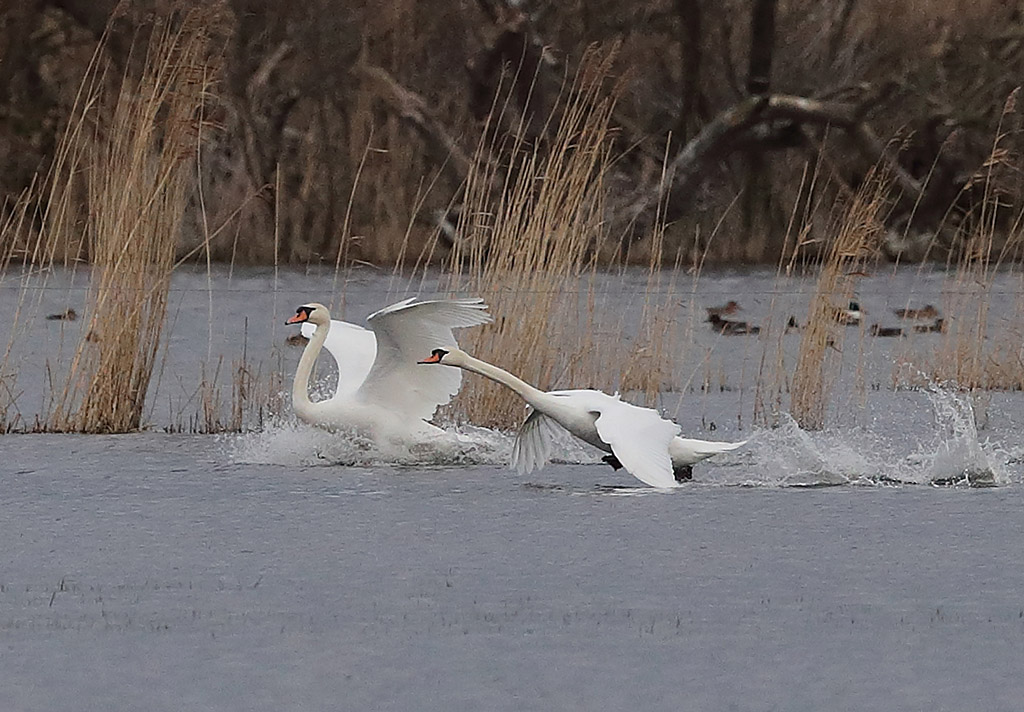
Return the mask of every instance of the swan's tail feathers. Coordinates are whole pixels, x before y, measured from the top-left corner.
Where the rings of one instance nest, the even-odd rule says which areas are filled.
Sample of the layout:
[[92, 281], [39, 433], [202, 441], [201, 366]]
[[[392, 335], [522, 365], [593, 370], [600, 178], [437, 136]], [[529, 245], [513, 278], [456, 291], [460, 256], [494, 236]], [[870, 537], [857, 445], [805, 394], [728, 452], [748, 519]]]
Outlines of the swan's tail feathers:
[[528, 474], [534, 470], [542, 468], [550, 459], [553, 443], [553, 439], [559, 427], [554, 420], [534, 409], [530, 409], [529, 413], [518, 433], [512, 449], [512, 466], [522, 475]]
[[709, 441], [677, 437], [670, 444], [670, 453], [674, 466], [681, 466], [691, 465], [715, 455], [735, 450], [749, 442], [745, 440], [733, 442]]

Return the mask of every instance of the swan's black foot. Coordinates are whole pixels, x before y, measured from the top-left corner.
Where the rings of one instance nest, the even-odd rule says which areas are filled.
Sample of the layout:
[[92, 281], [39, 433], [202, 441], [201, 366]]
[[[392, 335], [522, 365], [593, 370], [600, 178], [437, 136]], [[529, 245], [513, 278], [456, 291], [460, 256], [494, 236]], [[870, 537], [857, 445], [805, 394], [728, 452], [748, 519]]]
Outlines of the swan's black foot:
[[609, 454], [602, 457], [602, 461], [611, 466], [615, 470], [622, 469], [622, 464], [614, 454]]
[[681, 465], [673, 468], [674, 475], [676, 482], [682, 482], [691, 481], [693, 474], [692, 465]]
[[[677, 482], [684, 482], [691, 481], [693, 474], [692, 465], [683, 465], [673, 468], [674, 477]], [[602, 457], [602, 461], [609, 465], [615, 470], [622, 469], [622, 464], [614, 454], [609, 454]]]

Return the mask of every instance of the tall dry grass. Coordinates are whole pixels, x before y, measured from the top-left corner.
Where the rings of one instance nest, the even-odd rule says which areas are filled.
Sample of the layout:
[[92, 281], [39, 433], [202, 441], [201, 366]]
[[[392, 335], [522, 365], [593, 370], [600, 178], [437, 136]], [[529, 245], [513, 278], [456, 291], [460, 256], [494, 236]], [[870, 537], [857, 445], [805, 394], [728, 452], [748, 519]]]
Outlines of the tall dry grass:
[[96, 48], [79, 89], [53, 158], [45, 174], [35, 179], [5, 212], [6, 217], [0, 226], [0, 282], [4, 287], [13, 288], [12, 279], [18, 280], [16, 306], [13, 314], [7, 315], [8, 338], [0, 362], [0, 430], [6, 432], [18, 428], [44, 429], [50, 424], [47, 407], [30, 416], [21, 412], [17, 344], [31, 338], [30, 332], [54, 267], [60, 265], [68, 267], [80, 257], [85, 239], [81, 229], [85, 211], [82, 205], [82, 189], [80, 177], [87, 164], [89, 118], [97, 109], [103, 74], [99, 69], [103, 45]]
[[1019, 260], [1024, 238], [1024, 209], [1008, 203], [1005, 198], [1004, 178], [1005, 174], [1020, 175], [1019, 157], [1014, 152], [1011, 134], [1019, 132], [1006, 126], [1017, 121], [1018, 88], [1006, 101], [988, 160], [964, 186], [965, 191], [981, 183], [983, 197], [974, 219], [964, 221], [960, 228], [963, 247], [950, 271], [943, 294], [944, 327], [938, 347], [921, 351], [916, 343], [910, 345], [896, 366], [894, 380], [901, 384], [918, 385], [924, 380], [944, 383], [967, 391], [1024, 389], [1024, 352], [1021, 325], [1024, 314], [1024, 292], [1017, 293], [1012, 314], [1003, 328], [994, 330], [988, 316], [992, 301], [1007, 298], [994, 292], [996, 281], [1006, 266]]
[[[161, 341], [179, 233], [206, 125], [206, 109], [219, 69], [219, 59], [210, 37], [219, 11], [215, 5], [156, 20], [136, 71], [127, 69], [119, 84], [110, 86], [100, 46], [83, 82], [76, 105], [46, 178], [3, 225], [3, 268], [21, 262], [23, 279], [18, 308], [0, 372], [6, 375], [15, 342], [25, 337], [37, 310], [21, 308], [46, 288], [45, 275], [63, 258], [65, 265], [83, 254], [91, 263], [85, 323], [69, 364], [50, 364], [50, 404], [31, 426], [37, 429], [85, 432], [121, 432], [139, 429]], [[4, 386], [9, 398], [0, 405], [6, 422], [14, 399], [9, 383]], [[31, 230], [30, 217], [38, 218], [38, 230]]]
[[52, 419], [56, 428], [84, 432], [122, 432], [139, 428], [166, 317], [168, 288], [175, 263], [176, 246], [205, 125], [204, 108], [218, 71], [210, 56], [209, 12], [189, 11], [177, 22], [158, 25], [149, 41], [139, 77], [125, 76], [114, 99], [110, 130], [93, 134], [88, 172], [89, 211], [85, 231], [92, 269], [87, 310], [88, 330], [95, 342], [81, 341]]
[[[606, 237], [603, 219], [604, 179], [612, 157], [609, 123], [617, 96], [605, 88], [610, 56], [591, 53], [566, 89], [549, 120], [553, 128], [550, 142], [537, 145], [516, 144], [477, 153], [511, 157], [505, 166], [479, 161], [467, 184], [465, 205], [458, 228], [458, 238], [446, 266], [448, 290], [483, 295], [497, 319], [493, 324], [461, 334], [466, 349], [515, 373], [541, 388], [563, 387], [628, 388], [651, 394], [656, 393], [671, 357], [659, 339], [664, 331], [650, 327], [661, 312], [648, 300], [637, 324], [620, 312], [608, 313], [597, 285], [596, 255]], [[514, 394], [484, 379], [467, 378], [455, 405], [460, 417], [482, 425], [510, 428], [522, 421], [523, 404]], [[628, 354], [643, 354], [642, 370], [638, 372]], [[652, 263], [651, 285], [662, 278]], [[497, 181], [505, 187], [498, 195], [491, 188]], [[490, 120], [500, 124], [498, 105]]]
[[[617, 94], [607, 92], [607, 58], [593, 55], [567, 87], [550, 121], [552, 140], [488, 147], [478, 155], [503, 155], [505, 162], [478, 162], [466, 188], [466, 201], [450, 261], [446, 289], [485, 296], [498, 322], [460, 335], [466, 348], [542, 387], [618, 388], [651, 405], [663, 390], [676, 388], [697, 309], [692, 305], [689, 322], [678, 317], [679, 269], [662, 269], [664, 230], [650, 237], [646, 285], [637, 290], [635, 309], [622, 310], [619, 294], [606, 303], [595, 256], [617, 241], [607, 234], [603, 206], [614, 137], [609, 125]], [[185, 23], [152, 39], [142, 76], [121, 81], [109, 124], [96, 118], [108, 101], [99, 69], [92, 72], [50, 175], [10, 211], [1, 227], [0, 267], [26, 266], [25, 274], [45, 277], [49, 267], [82, 252], [95, 261], [84, 330], [96, 340], [77, 343], [66, 380], [63, 368], [54, 368], [53, 404], [39, 428], [101, 432], [138, 429], [160, 347], [175, 240], [203, 131], [204, 105], [216, 74], [201, 32], [184, 32]], [[844, 336], [854, 332], [836, 324], [832, 315], [854, 295], [858, 275], [874, 253], [887, 204], [885, 176], [873, 176], [848, 203], [837, 207], [836, 236], [825, 248], [795, 367], [785, 374], [780, 337], [788, 314], [772, 313], [760, 339], [777, 338], [775, 350], [764, 352], [776, 373], [775, 390], [755, 396], [755, 407], [782, 409], [782, 388], [790, 389], [790, 410], [807, 429], [825, 425]], [[986, 342], [987, 311], [996, 272], [1020, 243], [1019, 217], [1014, 242], [996, 243], [996, 222], [1004, 209], [993, 189], [956, 268], [945, 307], [950, 327], [941, 337], [942, 348], [919, 359], [923, 372], [973, 388], [1022, 387], [1024, 371], [1019, 330]], [[268, 373], [244, 356], [240, 362], [211, 358], [185, 402], [172, 411], [171, 427], [194, 432], [232, 431], [258, 424], [277, 391], [279, 370]], [[509, 428], [521, 421], [522, 404], [515, 396], [485, 380], [469, 377], [457, 402], [459, 416], [476, 423]], [[32, 427], [17, 405], [18, 389], [9, 346], [0, 364], [0, 428]], [[791, 266], [814, 239], [807, 216], [791, 256]], [[75, 210], [80, 176], [87, 178], [88, 212]], [[341, 251], [335, 263], [335, 281], [355, 258]], [[992, 167], [1005, 160], [1000, 137], [993, 152]], [[702, 363], [724, 377], [710, 349]], [[399, 261], [412, 249], [407, 226]], [[21, 292], [27, 315], [35, 291]], [[29, 322], [15, 314], [15, 326], [24, 334]], [[747, 374], [730, 374], [740, 389]], [[1024, 300], [1017, 306], [1018, 325], [1024, 312]], [[342, 237], [351, 238], [347, 217]], [[374, 152], [368, 140], [362, 155]]]
[[[17, 303], [14, 314], [9, 315], [11, 331], [0, 360], [0, 432], [8, 432], [17, 426], [22, 419], [18, 410], [18, 389], [17, 382], [19, 370], [14, 360], [14, 349], [19, 337], [25, 337], [25, 321], [21, 316], [27, 294], [26, 289], [19, 289]], [[8, 275], [19, 254], [19, 243], [21, 238], [30, 232], [31, 212], [31, 197], [34, 185], [22, 194], [6, 213], [6, 217], [0, 224], [0, 275]], [[20, 256], [21, 267], [29, 269], [28, 256], [22, 252]], [[0, 286], [10, 286], [4, 284], [5, 280], [0, 280]]]
[[[778, 295], [785, 293], [794, 271], [801, 246], [810, 243], [811, 228], [812, 200], [808, 199], [801, 205], [799, 201], [795, 202], [788, 222], [784, 244], [786, 248], [780, 256], [776, 270], [775, 287], [769, 306], [770, 315], [762, 328], [762, 348], [754, 387], [753, 410], [753, 423], [770, 427], [778, 426], [784, 408], [784, 394], [790, 389], [791, 377], [786, 365], [784, 343], [786, 334], [790, 328], [788, 316], [784, 314], [777, 318]], [[813, 170], [807, 165], [802, 175], [798, 194], [806, 194], [812, 197], [821, 195], [815, 188], [824, 154], [822, 149]]]
[[[195, 389], [186, 400], [168, 415], [167, 431], [194, 434], [238, 433], [262, 429], [272, 416], [282, 411], [287, 400], [281, 363], [250, 362], [243, 351], [241, 358], [232, 360], [229, 368], [225, 368], [225, 358], [219, 357], [212, 371], [203, 366]], [[230, 384], [224, 384], [225, 379], [230, 377]]]
[[856, 193], [837, 227], [836, 235], [822, 255], [814, 293], [810, 301], [792, 379], [790, 413], [803, 429], [819, 429], [824, 428], [832, 386], [836, 379], [846, 328], [841, 322], [841, 315], [855, 293], [857, 279], [864, 273], [866, 262], [877, 255], [881, 236], [884, 230], [884, 214], [887, 207], [888, 182], [884, 175], [874, 171]]

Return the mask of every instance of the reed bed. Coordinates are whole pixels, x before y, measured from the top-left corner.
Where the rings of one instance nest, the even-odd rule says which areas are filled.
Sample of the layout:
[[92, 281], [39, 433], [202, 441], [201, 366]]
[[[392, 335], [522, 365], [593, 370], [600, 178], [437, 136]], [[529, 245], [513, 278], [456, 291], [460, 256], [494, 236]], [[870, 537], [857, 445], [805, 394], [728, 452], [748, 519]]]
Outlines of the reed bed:
[[[497, 320], [493, 324], [461, 334], [466, 349], [513, 372], [541, 388], [564, 387], [629, 388], [654, 396], [661, 385], [661, 374], [672, 362], [659, 330], [653, 326], [661, 314], [647, 293], [639, 324], [627, 324], [623, 313], [608, 314], [597, 285], [596, 256], [604, 241], [603, 214], [604, 177], [610, 162], [611, 136], [608, 125], [616, 100], [603, 89], [610, 59], [593, 53], [582, 65], [583, 69], [566, 88], [549, 121], [557, 125], [549, 144], [530, 146], [520, 143], [485, 152], [510, 156], [504, 167], [479, 162], [466, 187], [466, 204], [458, 228], [459, 237], [446, 265], [448, 290], [484, 296]], [[514, 394], [483, 379], [468, 378], [455, 404], [456, 418], [494, 427], [511, 428], [522, 422], [523, 404]], [[655, 289], [662, 275], [652, 264], [648, 293]], [[506, 188], [495, 196], [491, 188], [498, 181]]]
[[[228, 366], [223, 356], [218, 358], [213, 368], [202, 367], [198, 384], [185, 400], [169, 405], [167, 431], [194, 434], [239, 433], [263, 429], [270, 419], [285, 411], [286, 391], [280, 361], [273, 367], [274, 362], [250, 362], [243, 353], [243, 358], [232, 360]], [[225, 383], [226, 378], [230, 378], [230, 383]]]
[[217, 71], [209, 59], [209, 36], [204, 25], [205, 13], [189, 12], [177, 23], [158, 26], [148, 44], [140, 77], [125, 76], [113, 101], [112, 131], [99, 131], [93, 136], [87, 173], [89, 210], [84, 228], [92, 269], [86, 319], [93, 341], [81, 340], [52, 418], [55, 429], [83, 432], [122, 432], [139, 429], [166, 316], [168, 291], [175, 262], [177, 240], [194, 176], [195, 159], [202, 140], [204, 108]]
[[[45, 180], [3, 226], [3, 268], [20, 262], [23, 276], [18, 308], [2, 367], [6, 378], [13, 347], [38, 316], [38, 309], [21, 309], [35, 294], [37, 300], [46, 288], [46, 276], [61, 258], [67, 267], [83, 256], [91, 263], [84, 324], [68, 364], [59, 353], [49, 369], [49, 400], [30, 428], [41, 430], [87, 432], [124, 432], [141, 428], [146, 398], [161, 342], [180, 228], [195, 177], [195, 165], [207, 125], [205, 108], [218, 73], [218, 57], [211, 44], [210, 27], [218, 9], [213, 6], [156, 20], [136, 72], [128, 68], [118, 84], [107, 77], [101, 43], [83, 81], [76, 105]], [[4, 386], [8, 399], [0, 405], [6, 423], [17, 410], [9, 383]], [[39, 228], [33, 231], [28, 215], [38, 218]]]
[[[783, 346], [789, 314], [773, 301], [759, 336], [697, 346], [696, 330], [705, 328], [697, 299], [702, 257], [695, 254], [691, 274], [663, 267], [664, 233], [660, 228], [643, 239], [650, 263], [625, 307], [613, 277], [623, 263], [598, 270], [598, 257], [618, 242], [606, 233], [604, 202], [615, 137], [609, 126], [617, 94], [608, 90], [609, 56], [593, 53], [566, 87], [548, 120], [551, 139], [533, 144], [488, 129], [464, 191], [464, 206], [441, 278], [442, 291], [485, 297], [496, 323], [459, 334], [465, 349], [543, 388], [591, 387], [626, 393], [631, 400], [654, 406], [666, 391], [678, 393], [680, 405], [689, 389], [742, 391], [754, 377], [754, 422], [771, 426], [786, 408], [805, 429], [826, 428], [838, 399], [864, 395], [865, 325], [849, 330], [835, 318], [857, 294], [859, 281], [876, 260], [889, 200], [889, 182], [883, 173], [872, 174], [845, 203], [835, 205], [835, 236], [822, 246], [813, 235], [810, 217], [821, 205], [792, 211], [793, 248], [777, 271], [777, 290], [790, 289], [809, 251], [816, 252], [814, 293], [802, 319], [796, 361], [786, 364]], [[161, 375], [160, 352], [166, 340], [168, 292], [185, 204], [190, 197], [217, 65], [198, 12], [161, 26], [149, 43], [140, 74], [124, 77], [112, 94], [98, 62], [83, 85], [80, 101], [49, 174], [4, 213], [0, 259], [3, 274], [23, 280], [11, 335], [0, 364], [0, 430], [27, 429], [117, 433], [139, 429], [166, 407], [168, 430], [209, 433], [261, 428], [270, 415], [287, 412], [281, 351], [246, 342], [242, 354], [208, 355], [198, 373], [167, 375], [182, 382], [178, 400], [154, 405], [146, 400]], [[994, 187], [965, 241], [966, 249], [951, 267], [943, 308], [947, 325], [934, 348], [920, 348], [913, 337], [906, 339], [897, 386], [937, 380], [976, 390], [1024, 387], [1024, 350], [1021, 345], [1024, 293], [1018, 293], [1014, 320], [996, 332], [987, 315], [997, 274], [1020, 255], [1020, 215], [1007, 242], [994, 239], [1003, 208]], [[55, 354], [48, 370], [48, 400], [37, 415], [20, 400], [14, 344], [29, 336], [39, 292], [53, 267], [72, 264], [81, 256], [91, 261], [87, 302], [80, 328], [70, 330], [72, 354]], [[484, 379], [470, 376], [446, 417], [507, 430], [520, 424], [524, 407], [518, 397]], [[749, 372], [728, 373], [715, 351], [738, 348], [762, 353]], [[351, 259], [344, 250], [335, 261], [333, 303], [344, 302]], [[1001, 133], [994, 146], [990, 170], [1008, 159]], [[841, 358], [853, 333], [858, 339], [856, 358]], [[679, 304], [685, 281], [691, 282], [689, 312]], [[853, 360], [858, 371], [852, 381], [839, 371]], [[490, 123], [501, 125], [503, 106], [496, 104]], [[425, 276], [434, 251], [416, 263]], [[853, 393], [836, 393], [837, 383], [852, 383]], [[89, 210], [75, 212], [84, 191]], [[739, 421], [747, 407], [741, 392]], [[402, 245], [403, 263], [412, 244]]]
[[[966, 391], [987, 390], [1021, 390], [1024, 386], [1024, 337], [1021, 325], [1024, 318], [1024, 279], [1019, 278], [1012, 316], [1004, 324], [993, 326], [988, 314], [993, 300], [1002, 298], [994, 292], [997, 277], [1020, 259], [1024, 235], [1024, 209], [1006, 203], [1001, 179], [1003, 174], [1020, 174], [1011, 145], [1012, 131], [1005, 126], [1017, 120], [1018, 89], [1007, 99], [988, 160], [966, 185], [965, 191], [978, 183], [983, 184], [983, 199], [974, 218], [960, 224], [964, 249], [950, 267], [943, 298], [943, 323], [938, 348], [922, 349], [912, 340], [895, 365], [893, 380], [900, 385], [918, 386], [925, 382], [937, 382]], [[1000, 223], [1009, 223], [1005, 239], [997, 240]]]
[[798, 356], [792, 379], [790, 413], [803, 429], [820, 429], [825, 426], [832, 385], [835, 381], [846, 331], [843, 314], [855, 293], [858, 277], [865, 273], [866, 263], [877, 255], [887, 201], [888, 183], [883, 175], [873, 172], [857, 192], [841, 220], [835, 237], [828, 246], [819, 264], [815, 291], [811, 299], [802, 332]]
[[[34, 181], [5, 212], [6, 217], [0, 225], [0, 285], [12, 289], [11, 281], [17, 280], [17, 302], [13, 313], [7, 315], [8, 337], [0, 362], [0, 430], [7, 432], [17, 429], [45, 430], [53, 425], [49, 415], [52, 411], [53, 395], [51, 388], [47, 402], [33, 413], [22, 412], [17, 345], [31, 338], [31, 330], [54, 267], [69, 267], [79, 258], [85, 238], [79, 228], [84, 218], [80, 198], [82, 188], [79, 178], [87, 162], [88, 143], [86, 137], [88, 118], [96, 107], [102, 75], [97, 68], [101, 51], [98, 47], [87, 71], [51, 164], [43, 177]], [[63, 360], [63, 352], [54, 355], [56, 363], [47, 363], [48, 374], [59, 368], [57, 363]]]

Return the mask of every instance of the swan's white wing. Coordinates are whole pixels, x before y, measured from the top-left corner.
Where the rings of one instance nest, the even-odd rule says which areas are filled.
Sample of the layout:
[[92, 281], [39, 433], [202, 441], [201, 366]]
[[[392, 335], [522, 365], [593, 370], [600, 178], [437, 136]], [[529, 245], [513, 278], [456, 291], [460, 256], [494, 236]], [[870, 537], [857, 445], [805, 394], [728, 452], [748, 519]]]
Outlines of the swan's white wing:
[[531, 408], [527, 417], [517, 434], [512, 451], [512, 466], [521, 474], [525, 475], [544, 466], [550, 458], [553, 443], [552, 439], [559, 427], [555, 421], [541, 412]]
[[[377, 351], [377, 343], [374, 332], [352, 323], [332, 319], [324, 345], [334, 358], [337, 366], [338, 380], [336, 395], [353, 393], [363, 384], [373, 365]], [[317, 327], [309, 322], [301, 324], [301, 334], [308, 338], [312, 337]]]
[[597, 412], [595, 426], [602, 440], [610, 446], [614, 455], [628, 472], [643, 482], [654, 487], [672, 487], [676, 485], [669, 449], [670, 443], [680, 431], [679, 425], [662, 417], [657, 411], [610, 398]]
[[678, 437], [673, 440], [670, 447], [671, 458], [675, 464], [687, 465], [694, 464], [714, 455], [734, 450], [746, 444], [747, 440], [735, 442], [708, 441]]
[[457, 393], [461, 384], [462, 370], [454, 367], [444, 368], [416, 363], [435, 349], [457, 345], [452, 329], [479, 325], [493, 321], [481, 299], [442, 300], [416, 302], [411, 298], [385, 308], [369, 316], [367, 320], [377, 339], [377, 355], [372, 367], [357, 395], [360, 400], [400, 413], [411, 419], [430, 420], [438, 406], [445, 404]]

